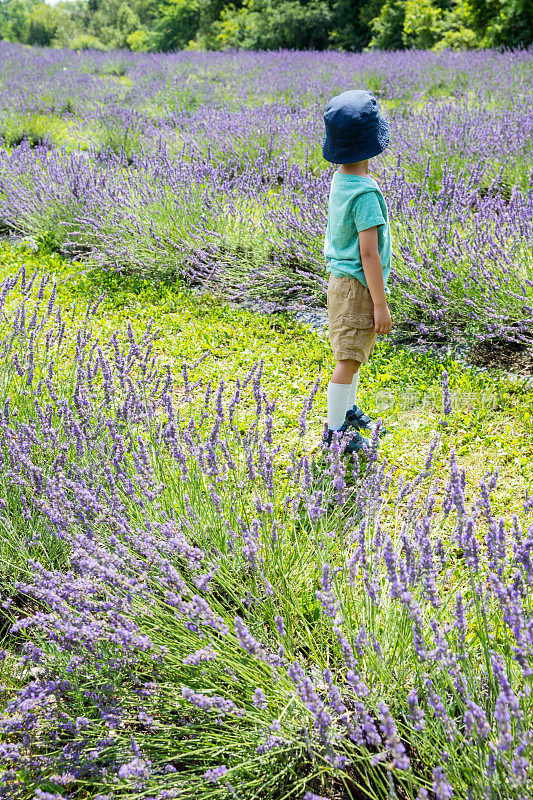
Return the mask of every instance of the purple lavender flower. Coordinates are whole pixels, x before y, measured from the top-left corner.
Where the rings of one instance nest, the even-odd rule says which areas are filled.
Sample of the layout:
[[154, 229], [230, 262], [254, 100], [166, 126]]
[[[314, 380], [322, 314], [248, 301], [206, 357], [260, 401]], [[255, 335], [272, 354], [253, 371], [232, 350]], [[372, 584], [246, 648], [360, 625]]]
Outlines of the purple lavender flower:
[[217, 695], [206, 695], [195, 692], [188, 687], [182, 686], [181, 693], [183, 699], [203, 710], [208, 711], [216, 711], [219, 716], [232, 715], [239, 717], [244, 716], [244, 710], [237, 707], [233, 701]]
[[261, 688], [257, 688], [254, 692], [253, 699], [253, 703], [256, 708], [263, 710], [267, 709], [267, 703], [266, 698], [264, 692]]
[[[262, 377], [270, 378], [267, 364], [256, 364], [234, 387], [200, 386], [197, 369], [205, 354], [183, 367], [182, 379], [161, 363], [151, 325], [140, 335], [128, 324], [108, 338], [97, 317], [99, 299], [89, 304], [80, 332], [66, 313], [55, 283], [23, 267], [0, 283], [1, 337], [9, 398], [2, 399], [0, 445], [3, 448], [0, 516], [30, 556], [14, 589], [24, 600], [1, 598], [9, 639], [18, 645], [0, 655], [21, 679], [7, 691], [0, 727], [7, 743], [0, 746], [0, 794], [9, 797], [34, 792], [34, 785], [19, 785], [30, 775], [36, 786], [154, 781], [153, 794], [173, 796], [174, 789], [161, 789], [158, 780], [176, 767], [153, 773], [137, 742], [120, 764], [120, 731], [129, 718], [148, 730], [169, 701], [189, 717], [225, 730], [228, 716], [239, 727], [245, 713], [238, 705], [246, 696], [261, 710], [266, 701], [256, 683], [268, 688], [255, 669], [271, 675], [277, 694], [293, 687], [302, 727], [293, 730], [290, 716], [266, 729], [257, 753], [304, 747], [334, 771], [346, 768], [348, 747], [379, 749], [384, 762], [402, 769], [406, 754], [388, 707], [370, 705], [369, 697], [384, 699], [396, 687], [380, 687], [369, 670], [382, 657], [380, 621], [391, 602], [414, 636], [403, 657], [432, 674], [421, 701], [413, 689], [406, 698], [412, 725], [427, 737], [454, 738], [458, 772], [468, 763], [475, 786], [491, 782], [501, 769], [512, 793], [528, 798], [529, 699], [523, 688], [531, 679], [531, 626], [527, 591], [533, 579], [530, 517], [533, 500], [529, 496], [514, 520], [498, 520], [492, 496], [496, 475], [484, 475], [476, 491], [452, 452], [440, 519], [440, 486], [427, 486], [439, 438], [432, 440], [423, 471], [408, 480], [396, 478], [377, 450], [374, 436], [364, 464], [356, 459], [348, 474], [339, 440], [326, 453], [322, 481], [310, 453], [297, 453], [287, 491], [283, 458], [277, 452], [277, 412]], [[0, 219], [9, 228], [45, 241], [48, 226], [57, 247], [87, 263], [157, 279], [178, 271], [181, 280], [222, 296], [268, 299], [261, 309], [297, 310], [298, 303], [323, 303], [324, 267], [319, 250], [331, 173], [299, 158], [299, 150], [314, 153], [320, 115], [285, 98], [309, 93], [309, 73], [319, 76], [312, 94], [320, 105], [344, 77], [370, 65], [368, 54], [306, 53], [72, 54], [22, 48], [0, 41], [0, 82], [7, 104], [21, 118], [59, 111], [68, 91], [83, 114], [70, 113], [85, 128], [112, 124], [143, 139], [138, 151], [86, 151], [84, 154], [51, 143], [0, 148]], [[495, 139], [508, 165], [523, 160], [523, 143], [529, 133], [522, 73], [528, 52], [371, 54], [386, 78], [395, 152], [378, 161], [379, 178], [396, 220], [406, 223], [411, 235], [400, 243], [401, 270], [393, 264], [399, 327], [448, 341], [463, 342], [467, 336], [531, 343], [531, 280], [515, 270], [521, 244], [531, 237], [531, 199], [520, 176], [507, 196], [502, 193], [506, 173], [492, 178]], [[286, 593], [278, 581], [291, 579], [286, 543], [311, 531], [326, 567], [316, 596], [334, 651], [289, 666], [287, 653], [300, 652], [297, 615], [269, 623]], [[431, 89], [431, 74], [437, 69], [445, 81], [459, 72], [481, 99], [474, 109], [462, 103], [432, 102], [429, 90], [423, 106], [412, 119], [397, 111], [397, 98]], [[468, 630], [488, 624], [493, 650], [488, 674], [468, 657]], [[195, 102], [189, 109], [160, 97], [161, 86], [175, 88], [186, 74]], [[104, 75], [107, 66], [125, 58], [133, 110], [124, 109], [124, 83]], [[228, 666], [226, 655], [238, 642], [241, 659], [263, 661], [252, 668], [257, 680]], [[433, 797], [451, 797], [445, 756], [433, 775]], [[453, 609], [441, 606], [453, 567], [460, 591]], [[250, 99], [236, 110], [227, 105], [227, 84]], [[519, 96], [525, 101], [502, 115], [497, 107], [500, 96]], [[448, 373], [443, 373], [443, 417], [453, 412]], [[467, 170], [455, 168], [467, 128], [470, 159]], [[361, 637], [355, 596], [373, 619]], [[249, 148], [259, 128], [269, 137], [270, 151]], [[304, 434], [317, 383], [299, 418], [300, 433]], [[390, 527], [383, 511], [393, 498], [399, 529]], [[194, 681], [177, 699], [168, 681]], [[226, 780], [207, 790], [241, 796]], [[260, 221], [258, 239], [246, 211], [251, 202]], [[306, 580], [316, 581], [314, 555], [304, 567]], [[258, 103], [253, 84], [275, 101]], [[155, 686], [144, 686], [142, 674], [153, 672]], [[486, 682], [495, 704], [484, 707]], [[497, 86], [485, 79], [490, 72], [499, 75]], [[477, 751], [488, 753], [484, 772]], [[482, 103], [490, 83], [490, 109]], [[176, 129], [184, 148], [175, 152]], [[69, 681], [57, 678], [58, 663]], [[396, 792], [389, 770], [389, 794]]]
[[424, 730], [426, 723], [424, 710], [419, 705], [417, 693], [415, 689], [412, 689], [408, 695], [408, 701], [410, 716], [414, 729], [420, 731]]
[[432, 788], [437, 800], [450, 800], [453, 798], [454, 794], [453, 788], [446, 778], [444, 771], [440, 766], [433, 769], [433, 775]]
[[234, 623], [235, 631], [238, 640], [241, 646], [251, 655], [256, 655], [260, 657], [264, 657], [264, 650], [261, 644], [252, 636], [248, 627], [244, 622], [241, 617], [237, 616]]
[[211, 645], [200, 649], [183, 658], [182, 662], [184, 665], [197, 666], [204, 662], [216, 660], [216, 654]]
[[289, 666], [287, 671], [289, 676], [295, 684], [299, 695], [305, 706], [314, 718], [315, 725], [323, 741], [327, 743], [330, 726], [332, 721], [331, 715], [327, 710], [325, 705], [321, 699], [312, 680], [307, 676], [298, 662], [295, 662]]
[[270, 734], [263, 743], [256, 748], [256, 752], [261, 755], [266, 753], [284, 744], [285, 740], [281, 737], [275, 734]]
[[509, 706], [506, 699], [505, 692], [500, 692], [496, 701], [494, 712], [494, 717], [496, 722], [498, 734], [498, 748], [503, 751], [512, 748], [514, 741], [514, 737], [511, 722], [511, 715]]
[[204, 775], [205, 780], [210, 783], [216, 783], [220, 779], [227, 774], [227, 767], [224, 765], [220, 765], [220, 766], [213, 768], [207, 770]]
[[469, 697], [467, 700], [467, 706], [464, 719], [465, 731], [468, 738], [473, 738], [474, 732], [474, 727], [476, 725], [478, 734], [481, 739], [487, 739], [491, 731], [484, 709], [477, 704]]
[[301, 437], [305, 436], [307, 425], [307, 416], [312, 407], [316, 395], [321, 384], [320, 378], [317, 379], [303, 405], [299, 418], [299, 433]]
[[285, 636], [285, 631], [284, 620], [282, 616], [280, 615], [276, 615], [275, 618], [275, 622], [278, 633], [281, 637]]
[[405, 748], [398, 734], [394, 720], [386, 704], [382, 702], [378, 703], [380, 726], [385, 741], [386, 751], [392, 759], [393, 766], [398, 769], [405, 770], [409, 769], [410, 761], [406, 754]]
[[321, 581], [322, 591], [316, 589], [316, 596], [320, 601], [325, 614], [334, 619], [337, 615], [339, 609], [339, 605], [333, 587], [330, 564], [323, 564]]
[[511, 762], [511, 769], [514, 785], [520, 786], [526, 784], [528, 777], [529, 765], [530, 767], [529, 761], [523, 754], [526, 752], [531, 740], [531, 734], [528, 732], [522, 736], [521, 740], [516, 749]]
[[151, 761], [141, 758], [136, 757], [129, 762], [121, 766], [118, 771], [119, 778], [125, 780], [129, 780], [133, 778], [138, 779], [147, 779], [151, 773]]

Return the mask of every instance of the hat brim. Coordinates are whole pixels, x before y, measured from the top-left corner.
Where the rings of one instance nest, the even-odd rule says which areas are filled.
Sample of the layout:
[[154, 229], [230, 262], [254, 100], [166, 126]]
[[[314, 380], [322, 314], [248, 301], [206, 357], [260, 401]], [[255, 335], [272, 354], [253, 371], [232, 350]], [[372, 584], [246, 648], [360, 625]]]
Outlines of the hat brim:
[[369, 159], [378, 155], [384, 151], [388, 146], [390, 141], [390, 129], [387, 120], [379, 113], [377, 130], [367, 141], [363, 146], [354, 147], [353, 145], [341, 146], [333, 144], [328, 138], [327, 134], [324, 135], [322, 150], [323, 157], [329, 162], [337, 164], [353, 163]]

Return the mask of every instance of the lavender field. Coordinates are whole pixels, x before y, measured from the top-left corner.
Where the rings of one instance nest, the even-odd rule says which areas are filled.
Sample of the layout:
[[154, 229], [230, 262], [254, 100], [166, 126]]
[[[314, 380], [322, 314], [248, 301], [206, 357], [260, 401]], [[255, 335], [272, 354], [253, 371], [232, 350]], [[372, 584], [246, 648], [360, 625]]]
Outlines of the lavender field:
[[376, 166], [377, 176], [390, 205], [396, 251], [394, 306], [397, 322], [410, 333], [437, 340], [500, 339], [532, 344], [533, 270], [530, 251], [532, 142], [531, 52], [427, 54], [423, 53], [341, 56], [337, 54], [270, 54], [92, 55], [26, 50], [4, 43], [0, 73], [1, 135], [6, 146], [0, 157], [0, 224], [62, 253], [155, 278], [178, 276], [190, 283], [217, 287], [228, 296], [258, 297], [268, 304], [324, 303], [323, 231], [330, 172], [321, 156], [322, 110], [329, 97], [355, 80], [375, 92], [390, 118], [393, 144]]
[[[0, 292], [0, 589], [0, 797], [9, 800], [217, 799], [260, 800], [530, 800], [533, 796], [533, 440], [533, 393], [525, 382], [462, 365], [453, 358], [456, 346], [497, 366], [497, 354], [512, 355], [510, 367], [531, 372], [533, 333], [531, 52], [277, 53], [102, 54], [29, 49], [0, 42], [0, 256], [3, 271]], [[324, 306], [323, 234], [331, 167], [321, 159], [322, 109], [329, 96], [352, 85], [374, 90], [391, 122], [392, 145], [376, 162], [376, 176], [390, 205], [394, 253], [391, 307], [396, 331], [361, 372], [362, 402], [376, 410], [385, 390], [392, 397], [382, 414], [390, 433], [353, 461], [318, 446], [323, 425], [324, 383], [333, 362], [326, 341], [280, 312]], [[446, 345], [450, 352], [442, 361], [405, 347]], [[268, 314], [251, 313], [229, 300], [251, 302]]]

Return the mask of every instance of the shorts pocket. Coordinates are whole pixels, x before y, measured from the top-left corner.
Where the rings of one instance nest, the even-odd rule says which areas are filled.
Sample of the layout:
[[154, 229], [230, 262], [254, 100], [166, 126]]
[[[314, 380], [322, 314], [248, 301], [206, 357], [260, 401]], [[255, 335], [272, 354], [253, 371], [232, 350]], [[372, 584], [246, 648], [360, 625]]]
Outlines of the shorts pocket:
[[361, 329], [366, 330], [374, 328], [374, 315], [357, 309], [355, 310], [351, 310], [344, 315], [346, 328], [358, 330]]

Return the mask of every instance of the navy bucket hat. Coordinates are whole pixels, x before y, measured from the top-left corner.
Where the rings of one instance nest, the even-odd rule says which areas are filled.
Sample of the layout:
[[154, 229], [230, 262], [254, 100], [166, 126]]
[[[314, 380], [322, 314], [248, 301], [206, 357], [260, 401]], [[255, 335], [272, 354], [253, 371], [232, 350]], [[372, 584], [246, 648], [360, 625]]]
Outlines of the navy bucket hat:
[[372, 158], [385, 150], [390, 140], [390, 131], [388, 123], [380, 113], [375, 96], [367, 90], [350, 90], [333, 97], [326, 107], [324, 115], [325, 132], [322, 149], [324, 159], [336, 164], [352, 163]]

